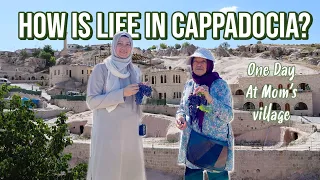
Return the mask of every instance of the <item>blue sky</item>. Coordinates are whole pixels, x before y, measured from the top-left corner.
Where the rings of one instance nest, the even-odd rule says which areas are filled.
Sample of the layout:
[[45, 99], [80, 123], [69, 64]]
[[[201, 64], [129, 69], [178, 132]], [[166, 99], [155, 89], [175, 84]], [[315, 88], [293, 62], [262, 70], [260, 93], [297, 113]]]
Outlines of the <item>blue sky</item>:
[[[170, 29], [168, 29], [168, 40], [163, 41], [159, 40], [145, 40], [143, 35], [144, 11], [163, 11], [168, 13], [169, 20], [173, 12], [178, 11], [183, 11], [186, 15], [189, 10], [194, 12], [205, 11], [209, 12], [218, 11], [224, 8], [230, 8], [239, 11], [246, 11], [252, 13], [256, 11], [261, 11], [265, 13], [272, 11], [278, 12], [282, 11], [287, 12], [294, 11], [296, 12], [307, 11], [313, 15], [313, 23], [309, 30], [309, 40], [262, 40], [263, 43], [294, 44], [320, 43], [320, 11], [317, 5], [319, 2], [315, 0], [293, 1], [295, 0], [270, 0], [266, 1], [248, 0], [229, 0], [225, 1], [209, 0], [189, 1], [191, 0], [163, 0], [159, 1], [135, 0], [137, 1], [127, 0], [110, 1], [96, 0], [84, 1], [80, 0], [74, 1], [75, 0], [64, 1], [60, 0], [50, 1], [42, 1], [38, 0], [24, 1], [11, 0], [2, 2], [0, 9], [1, 26], [0, 41], [0, 50], [4, 50], [13, 51], [17, 49], [26, 48], [42, 47], [47, 44], [51, 45], [54, 49], [61, 50], [63, 47], [63, 40], [20, 40], [18, 37], [18, 12], [23, 11], [44, 11], [64, 11], [69, 13], [68, 31], [70, 32], [71, 25], [70, 21], [71, 11], [77, 11], [79, 12], [84, 11], [91, 12], [95, 21], [95, 15], [97, 11], [107, 12], [112, 11], [137, 11], [141, 12], [142, 16], [141, 20], [139, 21], [141, 26], [138, 32], [142, 33], [142, 40], [134, 40], [134, 46], [145, 49], [153, 45], [158, 45], [162, 42], [171, 45], [187, 41], [201, 47], [212, 48], [216, 47], [223, 42], [227, 41], [232, 47], [243, 44], [256, 43], [257, 39], [245, 40], [212, 40], [210, 30], [207, 40], [176, 40], [171, 36]], [[94, 34], [90, 40], [72, 40], [70, 34], [68, 36], [68, 44], [72, 44], [89, 45], [106, 43], [111, 41], [97, 40]], [[92, 23], [93, 30], [95, 31], [95, 23]]]

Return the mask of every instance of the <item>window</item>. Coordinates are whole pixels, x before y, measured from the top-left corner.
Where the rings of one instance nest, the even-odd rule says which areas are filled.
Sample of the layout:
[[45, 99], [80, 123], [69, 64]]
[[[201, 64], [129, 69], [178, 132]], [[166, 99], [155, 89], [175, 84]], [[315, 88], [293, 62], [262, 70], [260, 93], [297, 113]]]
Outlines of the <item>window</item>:
[[161, 83], [163, 83], [163, 76], [161, 74]]
[[181, 98], [181, 92], [174, 92], [174, 99], [177, 98]]
[[263, 102], [260, 102], [259, 104], [259, 108], [262, 107], [263, 107]]
[[162, 93], [159, 93], [159, 99], [162, 99]]
[[175, 83], [175, 75], [173, 75], [173, 83]]
[[283, 88], [282, 84], [279, 84], [278, 87], [278, 89], [283, 89]]
[[289, 89], [289, 93], [292, 93], [292, 89], [290, 89], [291, 84], [287, 84], [287, 89]]
[[152, 78], [152, 84], [155, 84], [154, 77], [153, 75]]
[[181, 83], [181, 79], [179, 74], [179, 83]]
[[66, 75], [68, 75], [68, 70], [66, 70]]
[[145, 82], [149, 81], [148, 80], [148, 75], [145, 75]]
[[82, 70], [82, 74], [84, 74], [84, 70]]
[[290, 111], [290, 106], [287, 102], [285, 105], [285, 111]]
[[166, 83], [166, 75], [164, 75], [164, 83]]
[[60, 75], [60, 70], [58, 70], [58, 75]]
[[54, 70], [54, 75], [56, 75], [56, 70]]

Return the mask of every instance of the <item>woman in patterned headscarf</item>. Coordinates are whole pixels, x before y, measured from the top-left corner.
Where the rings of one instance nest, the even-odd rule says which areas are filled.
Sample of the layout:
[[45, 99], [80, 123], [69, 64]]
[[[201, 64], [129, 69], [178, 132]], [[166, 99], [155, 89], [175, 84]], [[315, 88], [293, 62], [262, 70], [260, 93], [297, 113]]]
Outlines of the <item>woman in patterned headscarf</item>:
[[[209, 179], [222, 180], [229, 179], [229, 175], [228, 171], [232, 171], [234, 162], [233, 155], [233, 136], [232, 129], [230, 124], [233, 118], [232, 96], [228, 84], [221, 78], [217, 72], [213, 72], [215, 59], [214, 58], [209, 50], [203, 48], [199, 48], [195, 52], [188, 60], [187, 64], [191, 65], [192, 75], [192, 79], [186, 82], [181, 100], [181, 102], [176, 114], [177, 126], [182, 132], [181, 140], [178, 159], [178, 163], [186, 166], [185, 176], [185, 180], [198, 180], [203, 178], [203, 173], [204, 169], [190, 162], [187, 157], [189, 146], [195, 149], [189, 157], [202, 159], [204, 166], [211, 166], [205, 163], [209, 162], [212, 163], [214, 158], [209, 158], [221, 153], [221, 149], [214, 153], [209, 149], [210, 148], [215, 149], [214, 145], [207, 143], [201, 144], [201, 141], [197, 146], [197, 140], [193, 141], [193, 144], [189, 144], [190, 136], [191, 132], [195, 132], [203, 137], [206, 137], [225, 142], [230, 145], [224, 150], [223, 155], [228, 151], [227, 156], [219, 156], [224, 160], [216, 160], [215, 164], [224, 164], [219, 171], [209, 170], [207, 169]], [[203, 111], [198, 108], [194, 114], [189, 109], [189, 95], [199, 93], [199, 92], [203, 93], [206, 103], [207, 111]], [[209, 150], [200, 149], [199, 147], [205, 147]]]

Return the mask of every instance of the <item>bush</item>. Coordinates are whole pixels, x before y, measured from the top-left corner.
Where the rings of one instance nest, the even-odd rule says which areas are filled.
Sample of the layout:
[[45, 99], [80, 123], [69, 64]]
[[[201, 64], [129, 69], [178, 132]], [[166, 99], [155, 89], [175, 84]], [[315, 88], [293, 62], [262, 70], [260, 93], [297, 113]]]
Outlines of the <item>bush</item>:
[[191, 44], [190, 43], [186, 42], [185, 41], [182, 45], [183, 48], [187, 47]]
[[161, 43], [160, 46], [161, 49], [167, 49], [168, 46], [164, 43]]
[[40, 91], [36, 91], [28, 90], [20, 88], [10, 88], [9, 92], [19, 92], [27, 94], [36, 95], [41, 95], [42, 92]]
[[[71, 158], [71, 154], [64, 154], [63, 152], [64, 148], [72, 144], [72, 140], [67, 136], [68, 132], [68, 126], [66, 123], [67, 118], [64, 114], [60, 114], [54, 126], [50, 127], [45, 123], [43, 119], [37, 118], [32, 110], [28, 108], [31, 104], [27, 101], [25, 105], [22, 105], [21, 97], [14, 95], [13, 98], [8, 102], [3, 101], [3, 95], [9, 91], [3, 85], [0, 91], [0, 128], [0, 179], [17, 179], [21, 180], [38, 179], [85, 179], [87, 168], [87, 164], [80, 164], [73, 168], [69, 167], [68, 163]], [[8, 103], [10, 108], [8, 111], [4, 111], [5, 109], [6, 103]]]
[[146, 104], [155, 105], [166, 105], [166, 99], [154, 99], [148, 98], [146, 102]]
[[175, 49], [180, 49], [181, 47], [181, 45], [179, 44], [175, 44]]

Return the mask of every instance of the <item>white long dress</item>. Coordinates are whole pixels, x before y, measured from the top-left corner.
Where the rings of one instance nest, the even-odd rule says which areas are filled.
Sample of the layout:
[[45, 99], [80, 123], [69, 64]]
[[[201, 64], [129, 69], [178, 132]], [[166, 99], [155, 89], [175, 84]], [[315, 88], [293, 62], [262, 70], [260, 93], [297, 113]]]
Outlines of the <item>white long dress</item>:
[[[138, 133], [140, 118], [130, 103], [132, 97], [123, 98], [123, 88], [106, 94], [105, 87], [108, 71], [104, 64], [97, 64], [89, 78], [87, 93], [88, 96], [87, 101], [89, 108], [93, 110], [93, 124], [92, 128], [89, 166], [88, 171], [87, 180], [146, 180], [144, 161], [144, 158], [142, 140]], [[115, 109], [109, 113], [105, 108], [116, 103], [120, 103]], [[123, 87], [130, 82], [128, 77], [121, 86]]]

